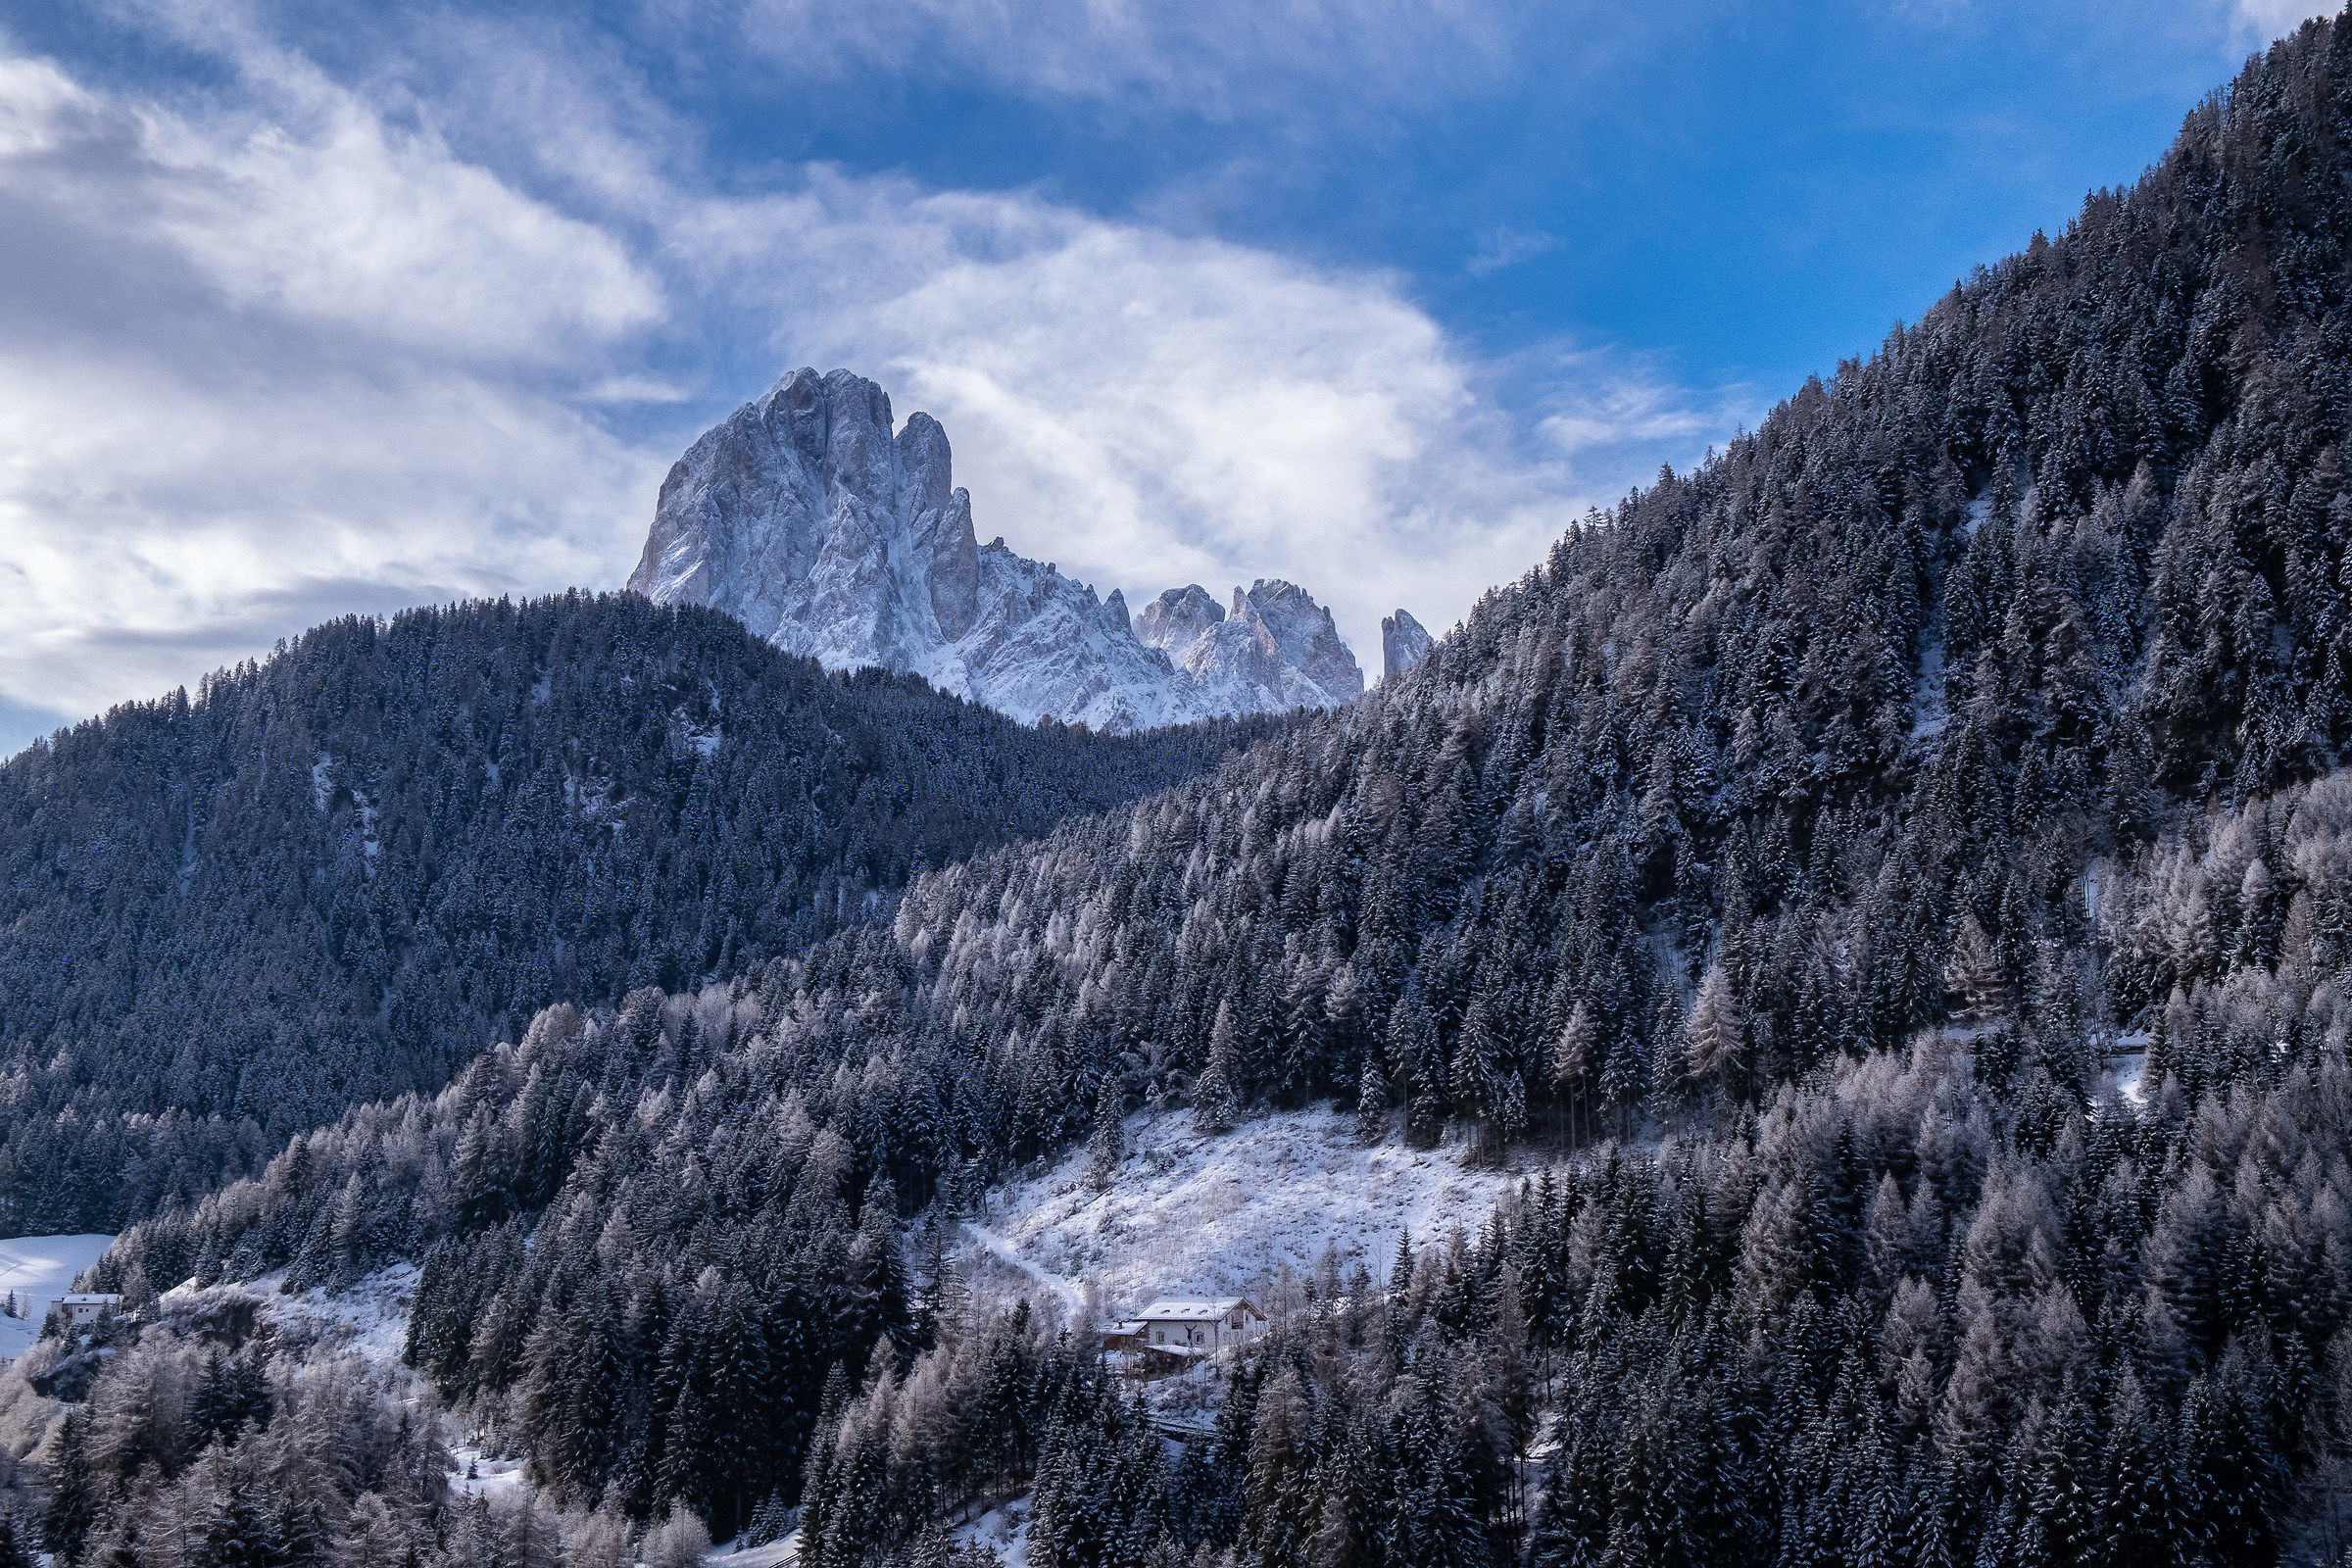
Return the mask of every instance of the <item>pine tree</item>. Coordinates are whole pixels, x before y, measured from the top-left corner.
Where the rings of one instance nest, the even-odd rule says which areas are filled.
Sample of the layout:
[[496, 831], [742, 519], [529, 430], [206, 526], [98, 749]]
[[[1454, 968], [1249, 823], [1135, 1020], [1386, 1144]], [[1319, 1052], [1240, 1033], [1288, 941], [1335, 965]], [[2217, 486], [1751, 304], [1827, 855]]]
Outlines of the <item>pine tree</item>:
[[88, 1452], [88, 1416], [84, 1407], [70, 1408], [60, 1425], [58, 1439], [46, 1469], [47, 1501], [42, 1522], [42, 1539], [47, 1548], [66, 1563], [78, 1563], [86, 1537], [97, 1514], [97, 1500]]
[[1973, 914], [1963, 914], [1945, 970], [1945, 985], [1962, 999], [1961, 1016], [1970, 1023], [1987, 1026], [2007, 1016], [2011, 1010], [2010, 989], [1991, 942]]
[[1597, 1031], [1589, 1003], [1580, 997], [1554, 1041], [1549, 1064], [1553, 1083], [1564, 1092], [1572, 1092], [1582, 1084], [1592, 1066], [1597, 1043]]
[[13, 1507], [0, 1507], [0, 1568], [36, 1568], [25, 1531]]
[[232, 1481], [210, 1499], [197, 1527], [191, 1568], [281, 1568], [280, 1547], [270, 1516], [243, 1487]]

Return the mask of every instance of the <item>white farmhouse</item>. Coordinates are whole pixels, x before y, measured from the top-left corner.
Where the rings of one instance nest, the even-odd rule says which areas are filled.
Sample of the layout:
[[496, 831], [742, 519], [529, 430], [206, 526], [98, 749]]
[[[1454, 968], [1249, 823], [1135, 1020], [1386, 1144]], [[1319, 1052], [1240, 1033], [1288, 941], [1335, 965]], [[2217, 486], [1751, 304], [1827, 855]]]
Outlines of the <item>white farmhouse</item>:
[[69, 1327], [81, 1327], [122, 1310], [123, 1297], [116, 1294], [71, 1294], [50, 1300], [49, 1308]]
[[1203, 1354], [1253, 1341], [1262, 1331], [1267, 1319], [1248, 1298], [1162, 1298], [1107, 1331], [1105, 1345], [1162, 1350], [1180, 1354]]

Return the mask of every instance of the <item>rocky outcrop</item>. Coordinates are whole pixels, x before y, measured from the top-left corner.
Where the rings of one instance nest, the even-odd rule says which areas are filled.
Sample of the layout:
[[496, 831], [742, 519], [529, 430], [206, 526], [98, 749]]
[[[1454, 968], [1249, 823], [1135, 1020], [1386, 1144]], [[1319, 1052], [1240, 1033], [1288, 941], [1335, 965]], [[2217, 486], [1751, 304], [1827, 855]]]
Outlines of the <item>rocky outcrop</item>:
[[1434, 642], [1431, 636], [1409, 612], [1400, 608], [1382, 621], [1384, 680], [1393, 680], [1400, 676], [1425, 657]]
[[1272, 711], [1300, 707], [1332, 707], [1354, 701], [1363, 691], [1362, 673], [1337, 632], [1329, 612], [1294, 584], [1260, 579], [1246, 593], [1236, 588], [1230, 612], [1219, 607], [1198, 584], [1166, 592], [1147, 607], [1137, 622], [1139, 639], [1164, 653], [1201, 700], [1220, 711]]
[[1047, 715], [1116, 732], [1223, 714], [1340, 705], [1362, 694], [1362, 675], [1325, 610], [1294, 584], [1265, 580], [1234, 595], [1230, 612], [1197, 585], [1159, 595], [1132, 623], [1118, 592], [1100, 600], [1091, 588], [995, 542], [977, 545], [967, 492], [953, 486], [949, 440], [937, 421], [917, 412], [895, 433], [889, 399], [877, 385], [851, 372], [799, 369], [698, 440], [665, 478], [645, 551], [628, 586], [658, 601], [701, 604], [732, 612], [769, 642], [839, 668], [877, 664], [913, 673], [1028, 722]]

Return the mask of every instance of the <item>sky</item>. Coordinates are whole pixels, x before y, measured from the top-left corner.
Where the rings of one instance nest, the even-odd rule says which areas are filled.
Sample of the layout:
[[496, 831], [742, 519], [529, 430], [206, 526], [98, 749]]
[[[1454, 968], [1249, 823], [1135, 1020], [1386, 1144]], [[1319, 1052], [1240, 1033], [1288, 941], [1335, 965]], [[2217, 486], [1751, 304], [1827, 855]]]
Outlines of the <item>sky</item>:
[[2186, 112], [2266, 42], [2325, 8], [2295, 0], [1822, 0], [1779, 6], [1724, 0], [664, 0], [379, 6], [230, 0], [15, 1], [0, 10], [0, 754], [116, 703], [157, 696], [331, 617], [468, 597], [621, 585], [642, 547], [662, 474], [698, 433], [796, 367], [852, 368], [945, 424], [979, 531], [1132, 602], [1194, 580], [1215, 592], [1280, 575], [1313, 592], [1376, 674], [1380, 616], [1400, 605], [1441, 632], [1589, 511], [1706, 453], [1950, 288], [2158, 158]]

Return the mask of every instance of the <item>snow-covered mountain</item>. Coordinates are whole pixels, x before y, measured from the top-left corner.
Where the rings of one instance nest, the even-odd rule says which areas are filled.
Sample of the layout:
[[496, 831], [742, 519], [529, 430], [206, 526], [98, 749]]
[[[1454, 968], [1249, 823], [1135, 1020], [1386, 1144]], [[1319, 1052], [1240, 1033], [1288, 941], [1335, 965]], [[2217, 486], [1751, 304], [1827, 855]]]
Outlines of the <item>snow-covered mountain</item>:
[[1277, 579], [1235, 591], [1229, 612], [1196, 585], [1162, 594], [1135, 624], [1116, 589], [1107, 598], [995, 540], [978, 546], [966, 491], [952, 486], [950, 444], [936, 419], [917, 412], [895, 434], [890, 400], [878, 385], [849, 371], [801, 368], [699, 439], [666, 477], [644, 554], [628, 584], [658, 602], [707, 605], [736, 615], [766, 640], [838, 668], [876, 664], [911, 672], [1027, 722], [1046, 715], [1117, 732], [1218, 715], [1344, 705], [1362, 695], [1363, 675], [1327, 612], [1301, 589]]

